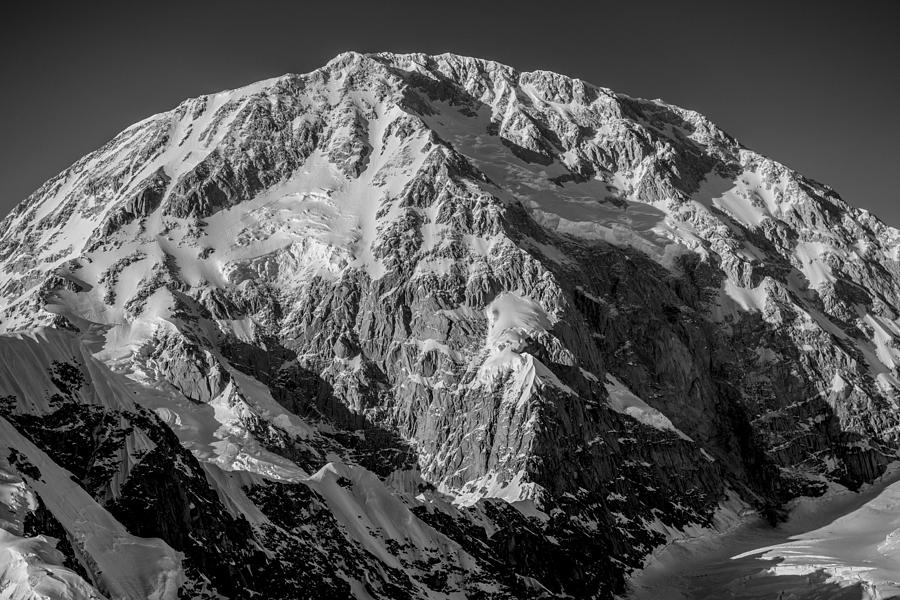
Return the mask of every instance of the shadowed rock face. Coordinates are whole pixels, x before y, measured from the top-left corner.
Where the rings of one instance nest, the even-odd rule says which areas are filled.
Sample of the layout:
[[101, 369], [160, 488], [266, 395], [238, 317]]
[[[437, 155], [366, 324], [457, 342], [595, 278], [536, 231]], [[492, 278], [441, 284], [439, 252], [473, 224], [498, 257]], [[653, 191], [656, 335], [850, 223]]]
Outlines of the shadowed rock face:
[[699, 114], [655, 101], [638, 100], [550, 72], [521, 73], [497, 63], [462, 57], [349, 53], [310, 74], [287, 76], [185, 102], [130, 128], [41, 187], [0, 224], [0, 327], [9, 331], [52, 325], [35, 333], [0, 337], [10, 367], [0, 369], [0, 413], [18, 441], [0, 440], [1, 470], [37, 500], [27, 504], [28, 532], [62, 537], [54, 565], [99, 594], [120, 584], [103, 578], [103, 559], [71, 522], [34, 469], [39, 463], [67, 473], [126, 532], [181, 563], [139, 590], [158, 597], [377, 598], [611, 598], [650, 551], [686, 526], [706, 526], [727, 496], [777, 518], [786, 499], [822, 491], [822, 476], [853, 487], [878, 476], [897, 450], [898, 232], [843, 202], [833, 191], [743, 147]]

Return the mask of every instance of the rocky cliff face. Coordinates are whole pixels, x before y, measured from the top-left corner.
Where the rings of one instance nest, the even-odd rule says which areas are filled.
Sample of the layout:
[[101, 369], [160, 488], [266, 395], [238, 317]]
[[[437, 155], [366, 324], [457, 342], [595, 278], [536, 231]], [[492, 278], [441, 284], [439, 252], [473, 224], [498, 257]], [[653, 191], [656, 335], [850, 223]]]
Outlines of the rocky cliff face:
[[[44, 185], [0, 224], [0, 329], [21, 332], [0, 338], [0, 473], [0, 578], [26, 599], [52, 584], [72, 598], [447, 598], [612, 597], [650, 550], [687, 525], [708, 525], [723, 502], [743, 503], [776, 518], [784, 500], [820, 491], [824, 477], [853, 487], [878, 476], [898, 448], [898, 231], [846, 204], [831, 190], [745, 148], [699, 114], [659, 102], [639, 100], [550, 72], [523, 73], [496, 63], [466, 57], [348, 53], [307, 75], [291, 75], [192, 100], [136, 124]], [[139, 561], [116, 560], [109, 546], [132, 548]]]

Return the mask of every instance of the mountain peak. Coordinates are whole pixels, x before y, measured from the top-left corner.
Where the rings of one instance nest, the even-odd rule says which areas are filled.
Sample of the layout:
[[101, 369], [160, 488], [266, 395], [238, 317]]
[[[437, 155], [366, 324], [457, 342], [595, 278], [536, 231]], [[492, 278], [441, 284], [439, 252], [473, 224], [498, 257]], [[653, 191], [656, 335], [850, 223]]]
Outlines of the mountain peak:
[[[462, 56], [347, 52], [306, 75], [289, 75], [190, 100], [135, 124], [46, 183], [0, 223], [0, 330], [54, 326], [60, 336], [0, 336], [0, 352], [34, 354], [37, 372], [0, 366], [0, 429], [15, 433], [0, 469], [30, 493], [47, 495], [44, 533], [69, 540], [66, 577], [104, 594], [125, 582], [100, 578], [92, 551], [59, 495], [51, 495], [30, 465], [62, 482], [68, 471], [118, 538], [151, 551], [157, 569], [135, 589], [165, 580], [158, 597], [197, 596], [296, 598], [297, 589], [322, 590], [321, 597], [613, 597], [647, 554], [685, 528], [708, 525], [726, 502], [770, 512], [797, 494], [822, 492], [825, 480], [856, 486], [877, 477], [897, 454], [900, 324], [899, 232], [843, 202], [833, 191], [742, 145], [696, 112], [623, 95], [548, 71], [521, 72], [500, 63]], [[85, 403], [84, 381], [134, 396], [134, 401]], [[85, 432], [70, 449], [57, 441], [72, 432]]]

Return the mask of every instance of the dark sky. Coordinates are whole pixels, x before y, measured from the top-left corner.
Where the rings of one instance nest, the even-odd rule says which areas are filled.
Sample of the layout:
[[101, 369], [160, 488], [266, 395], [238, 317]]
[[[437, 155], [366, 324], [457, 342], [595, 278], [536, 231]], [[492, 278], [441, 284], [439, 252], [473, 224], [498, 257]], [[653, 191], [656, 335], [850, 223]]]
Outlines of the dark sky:
[[627, 0], [572, 3], [550, 0], [539, 3], [448, 0], [412, 2], [246, 2], [21, 2], [6, 7], [0, 23], [0, 216], [43, 182], [132, 123], [191, 97], [286, 73], [310, 71], [343, 50], [453, 52], [498, 60], [524, 70], [541, 68], [565, 73], [635, 96], [661, 99], [702, 112], [745, 144], [835, 188], [849, 203], [870, 209], [892, 225], [900, 226], [900, 205], [897, 191], [900, 79], [900, 2], [659, 2]]

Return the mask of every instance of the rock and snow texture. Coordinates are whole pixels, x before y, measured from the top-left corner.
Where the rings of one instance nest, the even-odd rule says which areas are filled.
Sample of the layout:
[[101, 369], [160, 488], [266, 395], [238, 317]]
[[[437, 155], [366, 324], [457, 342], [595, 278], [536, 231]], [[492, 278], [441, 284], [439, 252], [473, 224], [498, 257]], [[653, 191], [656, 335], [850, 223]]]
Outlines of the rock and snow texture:
[[[622, 589], [625, 575], [673, 530], [708, 524], [729, 492], [771, 515], [792, 496], [820, 491], [823, 476], [854, 487], [877, 476], [896, 455], [898, 440], [900, 233], [845, 203], [832, 190], [740, 145], [701, 115], [657, 101], [638, 100], [552, 72], [521, 72], [497, 63], [467, 57], [347, 53], [308, 75], [290, 75], [191, 100], [134, 125], [39, 188], [0, 224], [0, 331], [0, 414], [10, 431], [4, 473], [29, 496], [30, 526], [9, 525], [9, 549], [37, 543], [31, 567], [6, 557], [7, 581], [21, 581], [28, 568], [56, 572], [71, 597], [268, 597], [445, 598], [610, 597]], [[104, 555], [54, 499], [50, 477], [65, 473], [121, 544], [144, 553], [143, 572], [103, 570]]]

